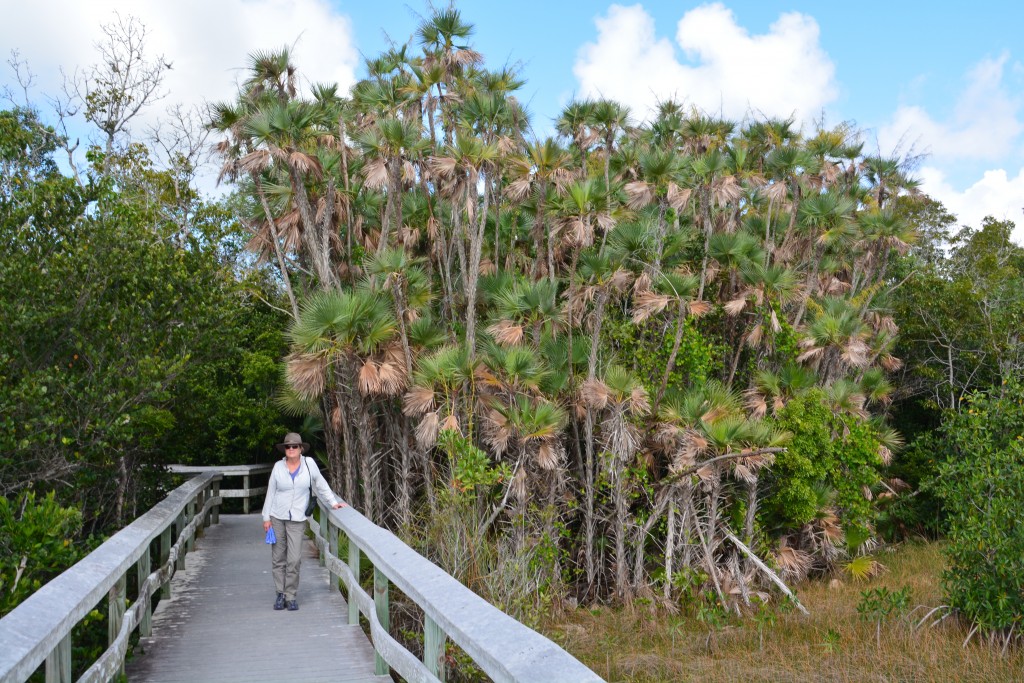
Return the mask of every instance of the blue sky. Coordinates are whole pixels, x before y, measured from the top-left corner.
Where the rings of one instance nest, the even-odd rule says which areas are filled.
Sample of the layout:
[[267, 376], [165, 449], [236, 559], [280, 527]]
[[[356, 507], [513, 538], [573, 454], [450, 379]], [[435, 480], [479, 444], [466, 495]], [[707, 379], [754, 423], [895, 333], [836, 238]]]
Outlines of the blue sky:
[[[522, 0], [506, 3], [489, 0], [463, 0], [457, 5], [476, 30], [471, 42], [492, 67], [517, 63], [528, 83], [519, 94], [532, 113], [537, 134], [550, 134], [552, 120], [572, 97], [601, 94], [626, 102], [640, 119], [654, 101], [672, 96], [736, 120], [750, 114], [795, 115], [802, 121], [824, 118], [829, 125], [848, 120], [864, 131], [868, 150], [923, 154], [916, 171], [927, 192], [945, 203], [966, 224], [977, 226], [986, 214], [1015, 221], [1017, 240], [1024, 243], [1024, 101], [1024, 3], [1009, 1], [942, 2], [862, 1], [856, 3], [741, 1], [702, 3], [654, 1], [633, 4], [591, 0]], [[99, 25], [112, 19], [114, 10], [137, 16], [149, 27], [151, 48], [176, 64], [167, 81], [167, 99], [146, 116], [156, 117], [166, 102], [228, 99], [249, 51], [293, 43], [299, 68], [310, 80], [335, 81], [346, 87], [363, 74], [362, 59], [410, 38], [428, 7], [414, 2], [327, 0], [181, 0], [171, 3], [148, 0], [35, 0], [0, 0], [6, 21], [0, 28], [0, 44], [18, 49], [37, 75], [36, 96], [56, 91], [61, 65], [67, 71], [94, 62]], [[8, 69], [0, 83], [11, 82]]]

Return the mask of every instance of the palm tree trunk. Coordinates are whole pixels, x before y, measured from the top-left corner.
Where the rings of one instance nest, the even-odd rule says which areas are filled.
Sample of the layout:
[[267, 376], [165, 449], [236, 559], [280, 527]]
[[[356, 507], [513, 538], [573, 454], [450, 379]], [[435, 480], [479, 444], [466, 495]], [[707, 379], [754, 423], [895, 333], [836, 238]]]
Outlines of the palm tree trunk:
[[663, 397], [680, 348], [684, 328], [687, 303], [683, 300], [679, 300], [678, 305], [679, 308], [678, 313], [676, 329], [672, 351], [666, 363], [666, 366], [651, 412], [656, 415], [658, 407]]
[[[594, 444], [594, 418], [593, 411], [588, 405], [585, 417], [585, 479], [584, 485], [585, 493], [584, 526], [585, 530], [585, 543], [584, 552], [588, 586], [593, 588], [596, 577], [596, 569], [594, 561], [594, 546], [596, 534], [595, 499], [596, 482]], [[595, 298], [594, 325], [590, 354], [588, 361], [588, 381], [596, 378], [597, 357], [601, 328], [603, 324], [604, 309], [609, 295], [607, 291], [602, 289], [597, 294]]]
[[713, 231], [713, 226], [711, 221], [710, 208], [709, 204], [710, 200], [705, 189], [701, 188], [700, 192], [701, 204], [701, 210], [704, 226], [704, 245], [699, 288], [697, 299], [702, 301], [706, 283], [707, 271], [707, 266], [709, 258], [710, 238]]
[[289, 165], [288, 169], [294, 198], [298, 206], [304, 227], [303, 237], [309, 256], [312, 261], [315, 273], [320, 281], [321, 286], [328, 288], [335, 286], [335, 279], [330, 267], [329, 252], [324, 250], [322, 240], [318, 239], [318, 225], [303, 180], [296, 169]]
[[[470, 250], [468, 267], [464, 274], [464, 278], [467, 301], [466, 335], [468, 351], [470, 359], [475, 358], [475, 334], [477, 286], [479, 278], [479, 268], [482, 256], [482, 249], [485, 233], [489, 193], [484, 191], [478, 226], [470, 225]], [[470, 191], [475, 191], [476, 179], [471, 176]]]
[[339, 116], [338, 122], [339, 126], [339, 138], [342, 166], [342, 174], [346, 201], [345, 199], [346, 241], [346, 261], [349, 267], [349, 272], [351, 272], [352, 259], [352, 198], [350, 188], [350, 180], [348, 170], [348, 157], [346, 139], [346, 131], [343, 117]]
[[253, 171], [251, 175], [257, 195], [258, 196], [271, 232], [275, 254], [283, 283], [288, 296], [294, 320], [299, 320], [299, 310], [292, 286], [291, 280], [281, 248], [277, 227], [268, 203], [259, 175]]

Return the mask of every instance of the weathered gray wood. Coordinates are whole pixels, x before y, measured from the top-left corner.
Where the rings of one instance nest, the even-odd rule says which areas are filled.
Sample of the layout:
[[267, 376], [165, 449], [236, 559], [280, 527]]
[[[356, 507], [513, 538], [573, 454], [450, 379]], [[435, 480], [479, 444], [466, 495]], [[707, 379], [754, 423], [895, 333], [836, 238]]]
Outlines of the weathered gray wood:
[[[195, 519], [197, 509], [195, 500], [189, 502], [186, 508], [186, 515], [184, 519], [185, 524], [187, 525]], [[185, 552], [182, 557], [184, 563], [184, 554], [193, 552], [195, 540], [194, 537], [189, 537], [186, 542]]]
[[[244, 465], [209, 466], [195, 466], [174, 464], [167, 467], [171, 473], [191, 475], [202, 474], [214, 472], [222, 474], [224, 478], [237, 477], [243, 477], [243, 489], [227, 489], [219, 492], [221, 498], [243, 498], [243, 510], [247, 515], [251, 510], [250, 498], [263, 495], [268, 490], [266, 486], [250, 488], [250, 479], [251, 475], [266, 473], [272, 469], [273, 464], [266, 464]], [[217, 523], [215, 518], [213, 524]], [[215, 512], [215, 516], [219, 513]]]
[[75, 625], [100, 602], [102, 598], [149, 547], [152, 542], [196, 495], [221, 475], [210, 473], [186, 482], [134, 522], [117, 533], [73, 567], [47, 583], [0, 621], [0, 681], [25, 681], [44, 660], [61, 661], [62, 655], [54, 650], [65, 647], [70, 655], [70, 644], [66, 639]]
[[343, 596], [328, 583], [328, 571], [319, 567], [311, 544], [302, 560], [297, 612], [273, 611], [274, 585], [270, 570], [270, 547], [264, 543], [261, 517], [223, 514], [219, 525], [212, 526], [188, 558], [187, 569], [173, 577], [175, 600], [161, 602], [154, 615], [153, 637], [140, 639], [140, 653], [127, 662], [128, 680], [134, 683], [167, 683], [201, 681], [260, 683], [317, 682], [356, 683], [390, 683], [390, 678], [374, 676], [373, 650], [360, 628], [342, 623], [346, 608]]
[[423, 661], [428, 670], [444, 683], [445, 679], [445, 652], [446, 634], [430, 617], [424, 615], [424, 648]]
[[[387, 578], [379, 569], [374, 568], [374, 602], [377, 619], [384, 631], [390, 633], [389, 587], [389, 583]], [[388, 674], [390, 670], [387, 663], [379, 654], [375, 655], [376, 669], [378, 675]]]
[[359, 583], [360, 567], [360, 548], [349, 538], [348, 545], [348, 568], [354, 580], [350, 582], [346, 582], [349, 590], [349, 616], [348, 623], [351, 625], [359, 625], [359, 613], [358, 604], [352, 597], [353, 586], [358, 587]]
[[[142, 601], [144, 594], [146, 581], [150, 575], [151, 569], [151, 547], [150, 552], [146, 552], [141, 555], [137, 564], [137, 579], [138, 597], [137, 601]], [[152, 604], [150, 596], [146, 596], [142, 610], [142, 616], [139, 625], [140, 635], [146, 636], [150, 635], [151, 624]]]
[[[326, 530], [327, 542], [330, 554], [337, 557], [339, 544], [339, 530], [331, 523], [329, 515], [323, 515], [326, 522]], [[338, 576], [330, 571], [329, 578], [332, 587], [337, 588], [339, 580]]]
[[[126, 577], [123, 573], [118, 581], [112, 586], [108, 593], [108, 644], [114, 645], [121, 630], [126, 608]], [[123, 666], [122, 664], [118, 673], [123, 673]]]
[[[130, 637], [141, 619], [144, 605], [159, 585], [170, 581], [178, 553], [184, 548], [185, 539], [194, 536], [205, 515], [200, 513], [182, 532], [177, 541], [170, 551], [170, 558], [166, 564], [148, 576], [141, 589], [139, 598], [130, 610], [126, 611], [120, 628], [110, 647], [83, 674], [78, 683], [108, 683], [113, 680], [121, 678], [124, 671], [124, 662]], [[207, 500], [202, 513], [208, 512], [215, 503], [212, 498]]]
[[46, 658], [45, 673], [45, 677], [46, 683], [71, 683], [71, 638], [70, 633], [63, 638], [59, 642], [56, 647]]
[[[390, 532], [375, 525], [350, 507], [327, 511], [333, 523], [343, 530], [349, 539], [350, 567], [354, 544], [400, 590], [415, 603], [496, 683], [596, 683], [604, 680], [544, 636], [521, 624], [491, 605], [432, 563], [415, 552]], [[372, 617], [371, 601], [361, 602], [359, 593], [351, 583], [353, 571], [341, 577], [349, 588], [349, 603], [358, 602], [360, 612], [371, 621], [371, 635], [375, 648], [401, 676], [409, 678], [384, 651], [382, 637], [388, 635]]]
[[[361, 587], [347, 564], [341, 562], [338, 558], [329, 556], [327, 560], [328, 567], [339, 574], [349, 592], [349, 604], [357, 603], [356, 614], [362, 614], [369, 623], [374, 650], [408, 683], [439, 683], [437, 677], [432, 674], [422, 662], [417, 659], [385, 630], [382, 627], [378, 619], [372, 597]], [[317, 538], [318, 547], [322, 553], [325, 547], [321, 538]]]
[[[178, 516], [174, 524], [174, 530], [173, 535], [175, 539], [179, 536], [186, 525], [186, 519], [187, 513], [184, 509]], [[176, 565], [177, 570], [185, 570], [185, 557], [187, 553], [187, 545], [182, 547], [177, 556]]]
[[[161, 532], [160, 536], [159, 565], [163, 566], [167, 563], [170, 556], [171, 542], [171, 526], [169, 525]], [[171, 599], [172, 595], [171, 583], [169, 581], [162, 585], [161, 599]]]
[[[219, 518], [220, 506], [219, 499], [217, 505], [213, 509], [210, 519], [213, 524], [219, 524]], [[220, 481], [214, 481], [212, 487], [212, 493], [213, 497], [218, 499], [220, 498]]]

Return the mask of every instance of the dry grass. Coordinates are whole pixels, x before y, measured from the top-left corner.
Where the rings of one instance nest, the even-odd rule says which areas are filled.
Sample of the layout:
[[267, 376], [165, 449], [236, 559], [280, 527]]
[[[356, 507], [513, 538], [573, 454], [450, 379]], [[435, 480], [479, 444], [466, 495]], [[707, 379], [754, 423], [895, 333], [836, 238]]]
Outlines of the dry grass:
[[[778, 615], [774, 626], [765, 627], [762, 640], [756, 621], [734, 619], [713, 634], [699, 621], [647, 607], [616, 609], [577, 610], [545, 623], [545, 632], [609, 682], [649, 683], [666, 681], [849, 682], [875, 682], [1024, 681], [1024, 652], [1017, 650], [1004, 657], [982, 645], [961, 646], [967, 632], [949, 620], [935, 628], [913, 629], [927, 609], [941, 604], [940, 574], [943, 562], [937, 544], [911, 544], [881, 558], [889, 571], [871, 581], [830, 586], [821, 580], [799, 586], [799, 598], [812, 614], [808, 618], [795, 611]], [[883, 587], [894, 590], [910, 587], [912, 615], [892, 618], [881, 625], [881, 645], [876, 644], [875, 624], [862, 621], [856, 609], [864, 589]]]

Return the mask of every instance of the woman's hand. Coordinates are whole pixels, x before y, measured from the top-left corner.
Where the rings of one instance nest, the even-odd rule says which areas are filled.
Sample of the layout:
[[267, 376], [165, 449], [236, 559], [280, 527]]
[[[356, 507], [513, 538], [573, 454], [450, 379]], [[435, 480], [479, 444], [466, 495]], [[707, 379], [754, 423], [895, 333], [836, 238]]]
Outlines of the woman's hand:
[[265, 533], [269, 530], [271, 526], [271, 522], [269, 521], [264, 521], [263, 524], [264, 531]]
[[333, 509], [337, 509], [341, 508], [348, 507], [347, 503], [343, 502], [339, 502], [332, 505]]

